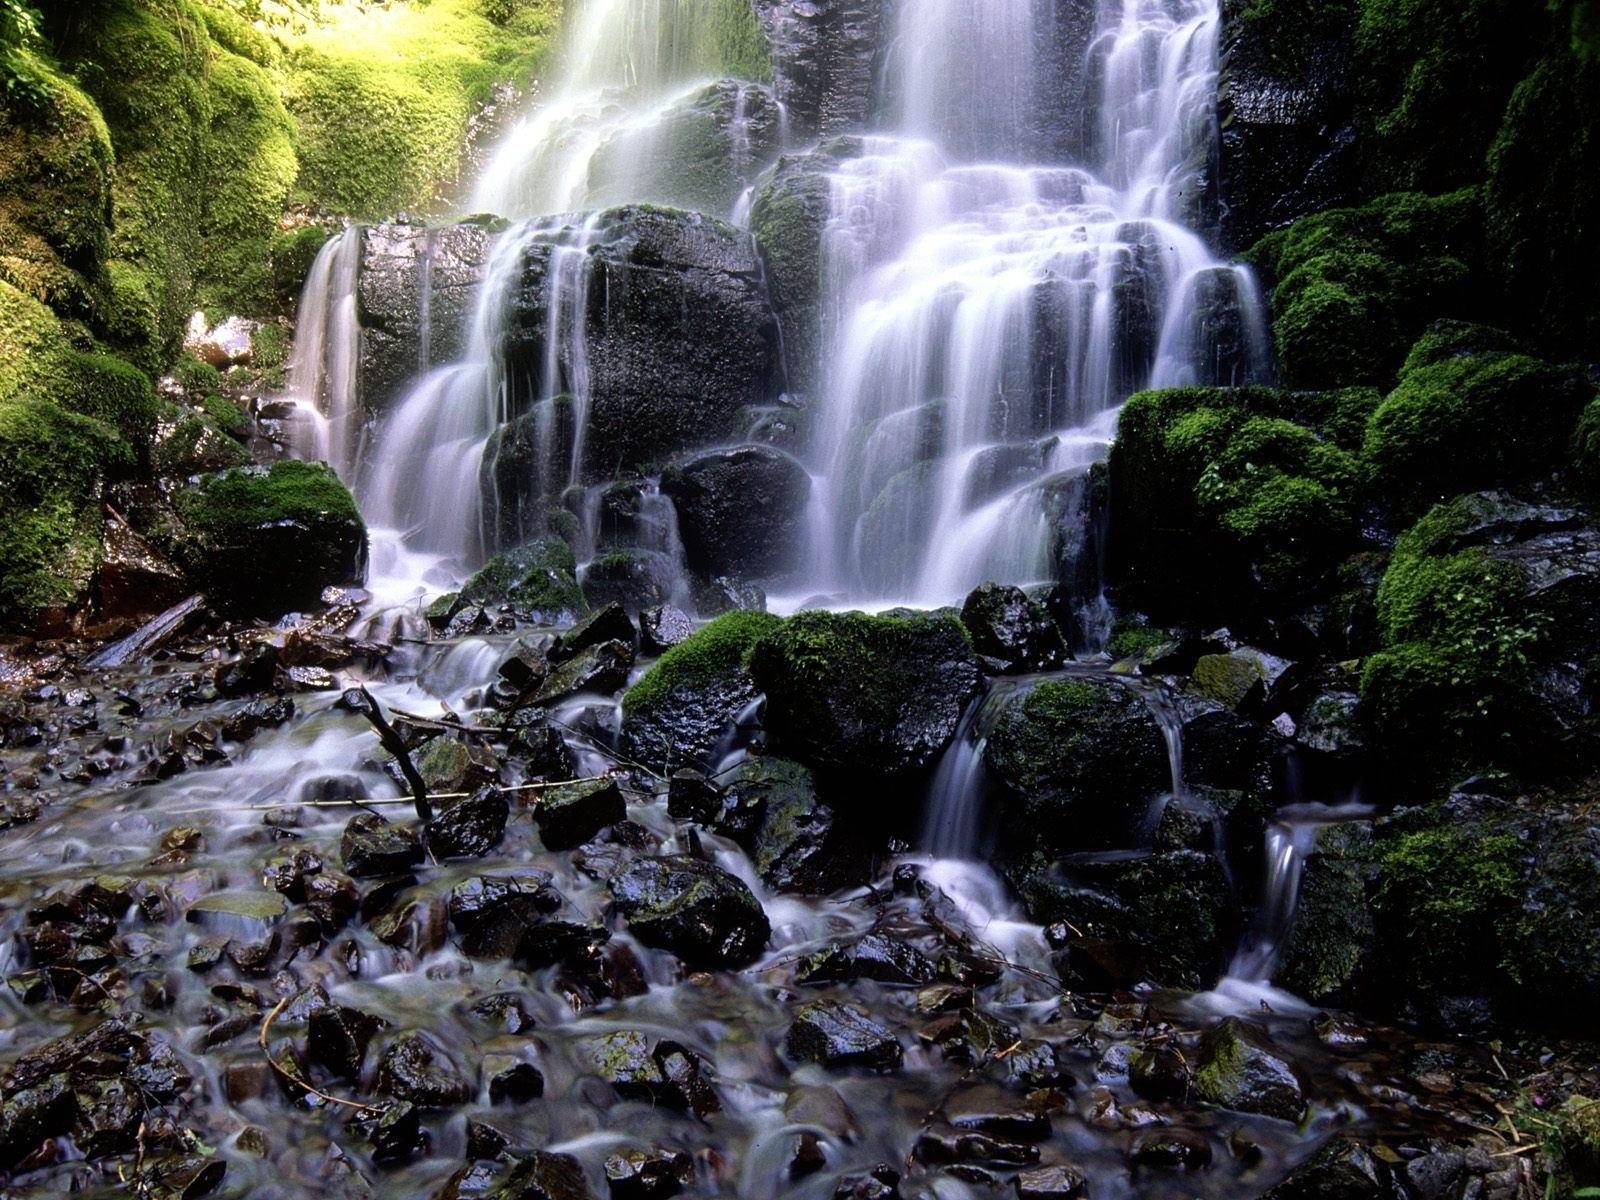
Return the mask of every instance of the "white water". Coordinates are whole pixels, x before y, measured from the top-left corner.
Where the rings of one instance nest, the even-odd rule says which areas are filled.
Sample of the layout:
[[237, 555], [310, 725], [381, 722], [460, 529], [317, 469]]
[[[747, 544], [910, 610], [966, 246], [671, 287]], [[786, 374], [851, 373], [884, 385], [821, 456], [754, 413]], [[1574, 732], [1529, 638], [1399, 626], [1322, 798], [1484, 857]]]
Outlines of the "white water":
[[[1094, 57], [1102, 152], [1092, 171], [1077, 165], [994, 161], [1017, 153], [1032, 88], [1033, 5], [1027, 0], [925, 0], [903, 7], [889, 68], [896, 135], [866, 139], [865, 152], [836, 171], [824, 250], [831, 323], [811, 460], [817, 479], [804, 587], [866, 599], [946, 604], [986, 578], [1035, 583], [1053, 575], [1053, 521], [1076, 516], [1050, 513], [1049, 491], [1104, 456], [1121, 400], [1139, 387], [1241, 381], [1260, 367], [1265, 347], [1256, 288], [1247, 270], [1216, 261], [1201, 236], [1181, 223], [1196, 202], [1213, 135], [1219, 13], [1216, 0], [1100, 0]], [[1230, 361], [1219, 327], [1246, 329], [1244, 361]]]

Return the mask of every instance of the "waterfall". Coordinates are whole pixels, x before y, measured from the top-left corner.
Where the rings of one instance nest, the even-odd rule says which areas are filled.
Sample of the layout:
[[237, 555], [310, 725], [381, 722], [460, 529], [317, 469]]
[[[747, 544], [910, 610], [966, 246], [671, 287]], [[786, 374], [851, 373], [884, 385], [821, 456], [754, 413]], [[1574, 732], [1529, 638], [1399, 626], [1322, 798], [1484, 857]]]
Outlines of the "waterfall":
[[315, 259], [302, 293], [288, 370], [289, 394], [298, 402], [300, 427], [295, 438], [303, 457], [330, 462], [348, 481], [354, 471], [362, 422], [357, 386], [359, 339], [356, 290], [364, 236], [357, 226], [326, 242]]
[[902, 6], [888, 68], [895, 135], [865, 138], [863, 153], [834, 172], [824, 247], [829, 327], [810, 461], [819, 483], [810, 516], [809, 587], [869, 599], [946, 604], [986, 578], [1030, 584], [1056, 575], [1060, 488], [1105, 455], [1121, 401], [1142, 387], [1245, 382], [1265, 367], [1260, 299], [1248, 270], [1217, 261], [1200, 235], [1183, 223], [1196, 213], [1213, 134], [1219, 14], [1216, 0], [1100, 0], [1090, 58], [1098, 90], [1100, 156], [1095, 166], [1021, 162], [1037, 32], [1031, 0], [924, 0]]

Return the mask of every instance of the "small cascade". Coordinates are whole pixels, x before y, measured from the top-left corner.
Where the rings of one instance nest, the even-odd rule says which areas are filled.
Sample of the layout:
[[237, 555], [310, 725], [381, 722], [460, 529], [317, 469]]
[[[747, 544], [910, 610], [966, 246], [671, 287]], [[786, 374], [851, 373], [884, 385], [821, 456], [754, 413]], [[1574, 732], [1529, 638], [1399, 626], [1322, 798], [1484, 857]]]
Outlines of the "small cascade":
[[356, 465], [363, 422], [357, 386], [359, 339], [356, 292], [361, 259], [363, 234], [360, 227], [352, 227], [325, 243], [316, 257], [301, 296], [288, 375], [288, 392], [301, 410], [295, 445], [302, 457], [327, 461], [349, 481]]
[[920, 844], [922, 850], [939, 860], [978, 861], [983, 851], [985, 807], [988, 789], [984, 756], [990, 734], [1006, 711], [1031, 688], [1030, 680], [1008, 679], [993, 682], [985, 694], [968, 706], [952, 743], [943, 753], [930, 784]]

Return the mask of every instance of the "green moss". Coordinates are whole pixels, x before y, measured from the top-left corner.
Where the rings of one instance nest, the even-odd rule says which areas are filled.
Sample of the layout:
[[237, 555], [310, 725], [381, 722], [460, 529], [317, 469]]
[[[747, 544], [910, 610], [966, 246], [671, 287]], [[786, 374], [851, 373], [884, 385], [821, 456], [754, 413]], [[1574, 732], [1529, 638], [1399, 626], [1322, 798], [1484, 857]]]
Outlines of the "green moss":
[[226, 542], [240, 541], [247, 532], [259, 526], [289, 521], [328, 518], [360, 522], [360, 515], [348, 490], [331, 470], [320, 464], [283, 460], [266, 471], [234, 470], [203, 480], [198, 487], [179, 496], [176, 507], [185, 523], [203, 536]]
[[101, 491], [108, 473], [132, 465], [129, 450], [107, 426], [40, 401], [0, 402], [0, 619], [9, 626], [27, 628], [42, 611], [70, 606], [80, 598], [100, 560]]
[[210, 395], [203, 401], [201, 408], [206, 418], [220, 430], [231, 438], [238, 441], [246, 440], [253, 431], [254, 425], [248, 413], [236, 402], [220, 395]]
[[147, 447], [155, 427], [158, 405], [152, 383], [143, 372], [123, 361], [104, 354], [91, 354], [70, 350], [63, 353], [59, 364], [60, 386], [51, 397], [68, 410], [96, 419], [117, 430], [130, 445], [140, 451]]
[[626, 693], [623, 703], [624, 716], [628, 716], [661, 703], [678, 689], [697, 687], [721, 674], [742, 668], [756, 643], [783, 625], [782, 618], [763, 612], [733, 611], [716, 618], [682, 643], [667, 650], [649, 672]]
[[1172, 643], [1173, 637], [1169, 631], [1155, 627], [1130, 623], [1124, 618], [1119, 618], [1107, 645], [1107, 651], [1114, 660], [1128, 659], [1157, 650]]
[[1585, 402], [1594, 394], [1577, 372], [1516, 353], [1447, 353], [1451, 338], [1435, 337], [1413, 352], [1412, 361], [1396, 387], [1373, 414], [1366, 437], [1365, 456], [1379, 485], [1402, 512], [1417, 512], [1436, 501], [1461, 492], [1508, 484], [1551, 469], [1564, 459], [1571, 432]]
[[220, 392], [223, 378], [217, 368], [193, 355], [186, 353], [179, 358], [172, 368], [172, 377], [188, 397], [196, 402]]
[[589, 610], [576, 578], [576, 561], [571, 545], [557, 537], [545, 537], [494, 557], [463, 586], [460, 596], [468, 602], [483, 605], [508, 604], [522, 612], [552, 618], [580, 616]]
[[1576, 475], [1582, 485], [1591, 495], [1600, 496], [1600, 396], [1586, 406], [1575, 431], [1573, 442], [1573, 453]]
[[1361, 209], [1338, 209], [1310, 216], [1261, 240], [1250, 255], [1274, 284], [1272, 298], [1274, 332], [1285, 380], [1299, 388], [1388, 384], [1423, 326], [1438, 316], [1470, 316], [1481, 303], [1476, 276], [1482, 255], [1480, 201], [1475, 190], [1437, 197], [1406, 193], [1383, 196]]

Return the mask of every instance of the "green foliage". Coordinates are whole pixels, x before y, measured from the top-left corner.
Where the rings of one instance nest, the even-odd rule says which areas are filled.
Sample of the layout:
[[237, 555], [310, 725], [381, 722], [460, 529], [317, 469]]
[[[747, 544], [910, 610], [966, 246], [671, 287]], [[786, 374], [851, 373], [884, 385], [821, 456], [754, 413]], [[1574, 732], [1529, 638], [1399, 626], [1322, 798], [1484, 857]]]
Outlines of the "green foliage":
[[147, 375], [122, 360], [103, 354], [89, 354], [70, 350], [63, 353], [59, 369], [60, 386], [50, 398], [68, 410], [95, 419], [116, 430], [135, 451], [142, 453], [149, 443], [155, 424], [158, 406], [153, 387]]
[[100, 559], [100, 495], [108, 471], [125, 469], [133, 461], [127, 447], [105, 425], [38, 400], [0, 402], [0, 621], [27, 629], [41, 612], [68, 607], [81, 596]]
[[1600, 396], [1587, 405], [1580, 419], [1574, 436], [1573, 453], [1577, 476], [1584, 488], [1593, 496], [1600, 496]]
[[289, 521], [314, 521], [324, 518], [361, 521], [350, 493], [331, 470], [322, 464], [283, 460], [267, 470], [239, 469], [205, 479], [195, 488], [182, 493], [175, 504], [184, 523], [203, 538], [228, 543], [244, 541], [246, 533], [260, 526]]
[[723, 674], [745, 668], [756, 643], [783, 625], [782, 618], [764, 612], [732, 611], [716, 618], [679, 645], [669, 648], [647, 674], [626, 693], [623, 703], [624, 716], [629, 716], [659, 704], [680, 688], [697, 688]]
[[1503, 336], [1489, 330], [1476, 337], [1470, 326], [1433, 333], [1415, 348], [1399, 383], [1372, 416], [1364, 452], [1378, 482], [1398, 512], [1415, 513], [1456, 493], [1509, 484], [1560, 464], [1583, 403], [1594, 395], [1576, 371], [1513, 352], [1473, 352], [1476, 345], [1493, 344]]
[[41, 45], [41, 22], [37, 10], [22, 0], [0, 0], [0, 90], [9, 106], [22, 111], [43, 109], [52, 100], [53, 88], [38, 59], [31, 53]]
[[1487, 832], [1470, 826], [1429, 828], [1405, 834], [1384, 843], [1380, 852], [1381, 869], [1375, 902], [1381, 925], [1399, 937], [1401, 953], [1394, 960], [1405, 964], [1406, 975], [1426, 980], [1430, 990], [1447, 989], [1454, 983], [1482, 977], [1486, 958], [1506, 953], [1504, 930], [1520, 896], [1524, 871], [1522, 846], [1515, 837]]
[[1250, 255], [1274, 284], [1272, 298], [1274, 332], [1285, 379], [1295, 387], [1334, 387], [1390, 383], [1407, 350], [1427, 323], [1439, 316], [1471, 316], [1482, 303], [1476, 285], [1481, 252], [1481, 203], [1475, 189], [1436, 198], [1407, 192], [1384, 196], [1359, 209], [1337, 209], [1309, 216], [1261, 240]]

